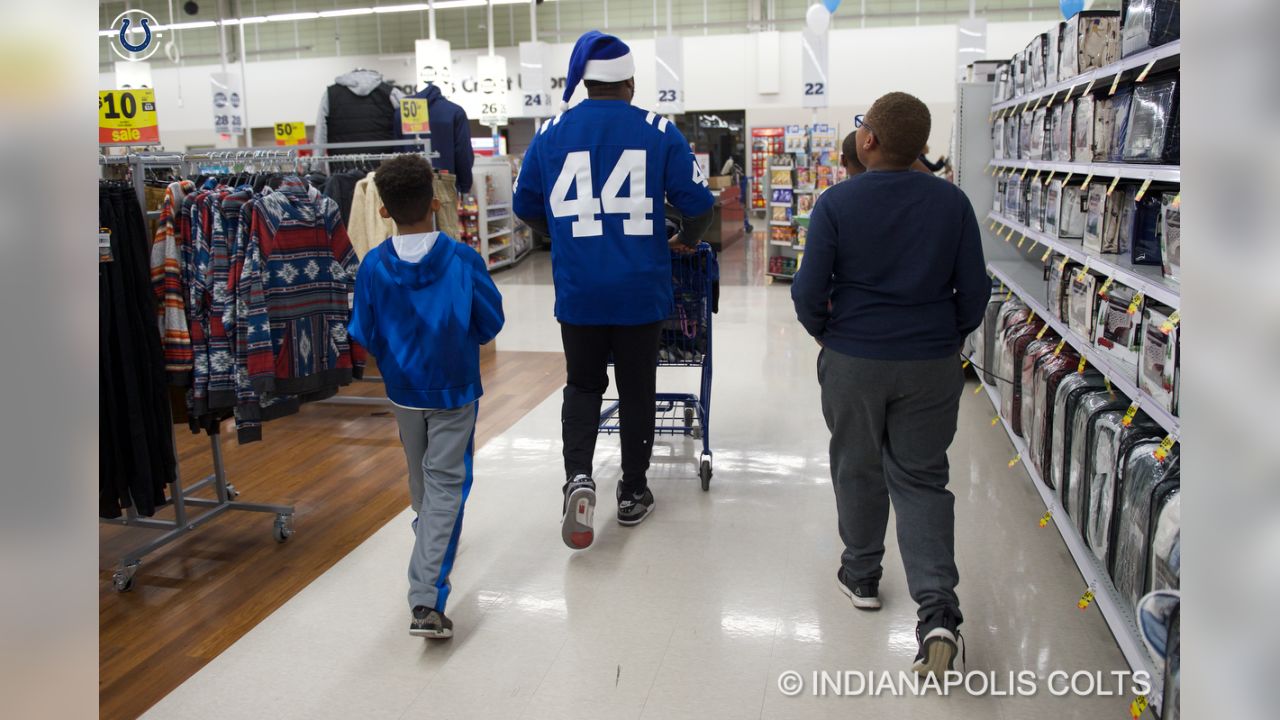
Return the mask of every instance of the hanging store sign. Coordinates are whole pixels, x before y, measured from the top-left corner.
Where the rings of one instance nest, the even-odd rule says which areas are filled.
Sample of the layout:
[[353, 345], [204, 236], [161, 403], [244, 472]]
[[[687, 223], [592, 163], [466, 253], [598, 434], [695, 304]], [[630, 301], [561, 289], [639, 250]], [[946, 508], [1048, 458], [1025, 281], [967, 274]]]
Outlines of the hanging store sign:
[[801, 107], [812, 108], [827, 107], [829, 90], [828, 73], [828, 36], [826, 32], [816, 33], [806, 27], [801, 33], [801, 88], [802, 92]]
[[139, 145], [159, 143], [159, 137], [154, 90], [144, 88], [99, 91], [99, 144], [126, 144]]
[[419, 39], [415, 41], [416, 81], [419, 89], [433, 83], [438, 86], [445, 97], [450, 97], [456, 92], [452, 75], [451, 47], [449, 42], [444, 40]]
[[662, 114], [679, 114], [684, 112], [683, 67], [683, 40], [677, 36], [665, 36], [655, 39], [655, 51], [657, 90], [658, 94], [657, 111]]
[[489, 55], [477, 57], [477, 75], [479, 79], [481, 106], [480, 120], [481, 124], [492, 127], [505, 126], [508, 121], [508, 80], [506, 58], [501, 56]]
[[407, 135], [422, 134], [430, 134], [428, 105], [428, 101], [424, 98], [401, 98], [400, 104], [401, 131]]
[[243, 96], [239, 75], [218, 72], [210, 74], [213, 111], [214, 131], [225, 137], [244, 133]]
[[555, 114], [556, 110], [553, 105], [545, 68], [546, 59], [548, 55], [547, 44], [542, 42], [524, 41], [519, 44], [519, 60], [520, 66], [518, 78], [520, 87], [521, 113], [523, 117], [548, 117]]
[[283, 146], [305, 144], [307, 140], [306, 133], [306, 126], [304, 122], [278, 122], [274, 124], [274, 134], [275, 144]]

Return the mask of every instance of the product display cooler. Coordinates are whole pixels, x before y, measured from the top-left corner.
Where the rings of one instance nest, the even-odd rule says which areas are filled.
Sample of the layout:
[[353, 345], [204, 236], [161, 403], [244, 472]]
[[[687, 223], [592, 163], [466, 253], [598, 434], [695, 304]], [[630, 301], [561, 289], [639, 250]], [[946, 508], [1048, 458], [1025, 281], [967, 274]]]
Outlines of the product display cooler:
[[784, 146], [784, 127], [761, 127], [751, 129], [750, 164], [750, 209], [753, 214], [761, 214], [768, 206], [768, 169], [773, 162], [785, 157]]
[[512, 266], [532, 250], [532, 232], [514, 214], [512, 208], [513, 181], [515, 171], [510, 157], [491, 157], [477, 156], [473, 171], [474, 182], [471, 193], [462, 198], [460, 216], [464, 240], [485, 257], [491, 270]]
[[766, 216], [768, 231], [767, 255], [768, 263], [766, 272], [769, 278], [791, 279], [797, 271], [803, 258], [810, 214], [818, 196], [833, 184], [844, 178], [843, 169], [839, 167], [838, 128], [827, 123], [807, 126], [789, 126], [783, 129], [784, 153], [773, 157], [766, 169], [763, 191], [768, 201]]
[[1180, 551], [1180, 180], [1180, 49], [1177, 1], [1127, 0], [1121, 12], [1087, 11], [1032, 39], [1024, 50], [998, 68], [995, 83], [961, 83], [957, 103], [957, 180], [984, 219], [984, 249], [994, 288], [983, 325], [968, 343], [981, 380], [1012, 443], [1010, 468], [1024, 467], [1049, 510], [1042, 522], [1058, 528], [1084, 579], [1080, 598], [1062, 598], [1063, 605], [1100, 609], [1132, 670], [1150, 672], [1154, 688], [1146, 700], [1161, 718], [1176, 718], [1180, 660], [1151, 657], [1140, 638], [1135, 607], [1144, 593], [1179, 587]]

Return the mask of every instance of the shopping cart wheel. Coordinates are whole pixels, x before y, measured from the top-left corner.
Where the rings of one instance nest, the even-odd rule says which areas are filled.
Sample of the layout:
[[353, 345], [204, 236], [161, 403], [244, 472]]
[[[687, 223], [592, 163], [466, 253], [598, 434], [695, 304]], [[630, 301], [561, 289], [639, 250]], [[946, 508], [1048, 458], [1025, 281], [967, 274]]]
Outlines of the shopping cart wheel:
[[704, 492], [709, 491], [712, 474], [711, 462], [707, 458], [701, 461], [699, 474], [701, 481], [701, 487]]
[[695, 410], [691, 407], [684, 407], [684, 425], [686, 429], [692, 427], [695, 416]]

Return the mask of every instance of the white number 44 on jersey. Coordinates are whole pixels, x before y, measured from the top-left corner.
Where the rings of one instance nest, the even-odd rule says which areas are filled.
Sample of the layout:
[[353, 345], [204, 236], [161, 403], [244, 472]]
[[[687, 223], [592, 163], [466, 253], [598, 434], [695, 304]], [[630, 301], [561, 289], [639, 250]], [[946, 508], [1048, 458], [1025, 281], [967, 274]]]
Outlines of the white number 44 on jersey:
[[[599, 198], [594, 196], [590, 151], [576, 151], [567, 154], [560, 174], [556, 181], [549, 198], [552, 213], [556, 218], [577, 216], [572, 225], [573, 237], [590, 237], [603, 235], [603, 223], [599, 217], [602, 211], [607, 214], [624, 215], [623, 232], [627, 235], [649, 236], [653, 235], [653, 199], [646, 196], [646, 152], [640, 149], [625, 149], [605, 182]], [[570, 185], [575, 187], [577, 198], [567, 199]], [[623, 183], [629, 180], [628, 194], [621, 197]], [[695, 162], [695, 174], [699, 171]]]

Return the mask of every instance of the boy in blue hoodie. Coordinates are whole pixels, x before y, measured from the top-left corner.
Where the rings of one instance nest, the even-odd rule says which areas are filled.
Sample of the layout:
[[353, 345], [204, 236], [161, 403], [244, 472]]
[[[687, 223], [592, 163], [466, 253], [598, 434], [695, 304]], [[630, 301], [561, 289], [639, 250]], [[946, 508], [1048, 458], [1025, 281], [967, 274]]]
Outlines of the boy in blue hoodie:
[[495, 338], [504, 321], [500, 295], [481, 256], [471, 247], [435, 230], [431, 217], [441, 206], [433, 194], [432, 166], [420, 155], [406, 155], [384, 162], [373, 177], [383, 204], [379, 214], [395, 221], [400, 234], [387, 239], [365, 255], [358, 273], [349, 334], [375, 356], [394, 410], [408, 465], [416, 539], [408, 570], [412, 636], [443, 638], [452, 637], [452, 623], [444, 614], [465, 503], [472, 481], [475, 421], [482, 389], [479, 367], [479, 346]]

